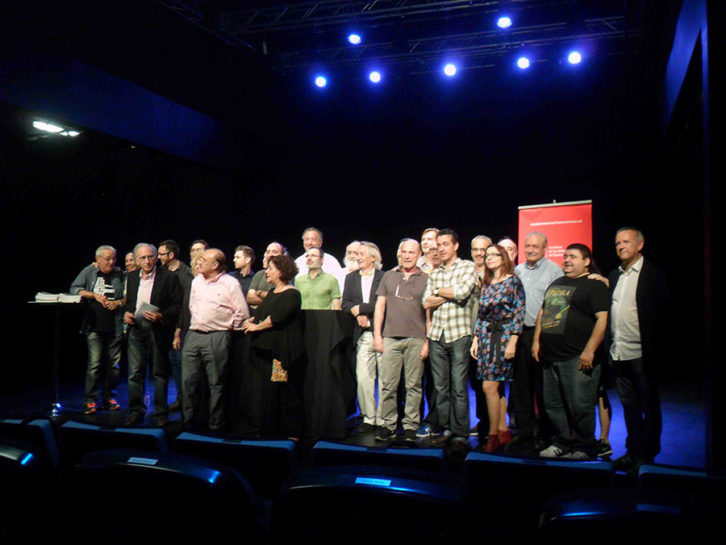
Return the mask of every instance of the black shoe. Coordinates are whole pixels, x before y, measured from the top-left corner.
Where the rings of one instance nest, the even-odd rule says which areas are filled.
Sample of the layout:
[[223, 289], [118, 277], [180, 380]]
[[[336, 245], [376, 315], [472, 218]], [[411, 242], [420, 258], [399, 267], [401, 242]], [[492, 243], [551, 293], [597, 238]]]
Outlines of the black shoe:
[[431, 446], [443, 446], [447, 445], [450, 440], [452, 435], [449, 430], [445, 430], [431, 436]]
[[605, 439], [598, 439], [596, 446], [596, 457], [605, 457], [609, 456], [614, 452], [609, 442]]
[[144, 419], [144, 413], [132, 412], [127, 419], [124, 424], [125, 426], [129, 426], [142, 423]]
[[405, 430], [403, 436], [403, 440], [406, 442], [411, 443], [415, 443], [417, 442], [419, 438], [417, 436], [417, 430]]
[[182, 407], [181, 404], [181, 400], [177, 399], [169, 406], [169, 410], [170, 412], [174, 412], [181, 411]]
[[383, 427], [380, 427], [375, 437], [376, 441], [386, 442], [394, 440], [395, 436], [393, 431]]
[[633, 468], [639, 467], [640, 463], [641, 463], [638, 458], [630, 453], [626, 453], [626, 454], [618, 458], [613, 461], [613, 468], [617, 471], [624, 471], [629, 472], [633, 470]]
[[362, 423], [355, 429], [355, 433], [359, 434], [368, 433], [375, 431], [376, 431], [376, 426], [372, 425], [368, 423]]

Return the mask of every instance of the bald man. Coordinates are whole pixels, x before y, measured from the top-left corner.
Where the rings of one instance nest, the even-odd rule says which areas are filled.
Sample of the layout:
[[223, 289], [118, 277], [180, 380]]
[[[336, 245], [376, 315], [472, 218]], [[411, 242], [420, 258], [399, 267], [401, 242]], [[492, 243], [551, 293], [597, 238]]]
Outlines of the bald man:
[[227, 259], [221, 250], [213, 248], [203, 252], [198, 260], [199, 273], [192, 282], [189, 304], [191, 319], [189, 331], [186, 337], [182, 353], [183, 417], [185, 426], [191, 428], [207, 427], [200, 419], [200, 409], [202, 373], [206, 373], [209, 390], [209, 419], [207, 425], [211, 431], [222, 431], [225, 425], [224, 404], [224, 385], [231, 340], [231, 331], [241, 329], [242, 322], [249, 316], [249, 310], [238, 281], [225, 273]]

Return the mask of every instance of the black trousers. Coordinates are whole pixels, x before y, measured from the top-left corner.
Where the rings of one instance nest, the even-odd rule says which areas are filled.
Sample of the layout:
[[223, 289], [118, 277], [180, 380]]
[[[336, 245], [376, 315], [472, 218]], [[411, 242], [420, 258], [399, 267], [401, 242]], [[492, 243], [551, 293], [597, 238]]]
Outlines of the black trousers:
[[[513, 402], [517, 427], [521, 436], [530, 439], [538, 435], [547, 441], [551, 437], [552, 432], [545, 415], [543, 393], [543, 370], [542, 363], [537, 361], [531, 356], [531, 352], [534, 333], [534, 328], [525, 328], [519, 338], [517, 343], [515, 360], [513, 366], [513, 382], [510, 394]], [[539, 428], [535, 406], [535, 402], [539, 412]]]
[[662, 418], [657, 379], [644, 373], [642, 358], [625, 361], [612, 361], [612, 368], [616, 377], [616, 388], [622, 404], [627, 432], [626, 446], [627, 452], [647, 462], [652, 462], [660, 450], [660, 438], [662, 430]]

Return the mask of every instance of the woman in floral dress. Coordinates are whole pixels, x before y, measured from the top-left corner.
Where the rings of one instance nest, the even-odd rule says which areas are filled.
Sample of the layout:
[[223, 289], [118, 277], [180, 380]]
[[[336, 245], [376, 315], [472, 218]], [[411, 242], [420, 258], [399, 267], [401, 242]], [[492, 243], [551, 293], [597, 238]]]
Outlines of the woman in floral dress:
[[471, 349], [471, 354], [477, 361], [477, 377], [481, 380], [486, 398], [490, 425], [487, 443], [482, 450], [486, 452], [493, 452], [501, 445], [511, 440], [511, 434], [506, 425], [506, 399], [500, 397], [499, 386], [501, 382], [510, 380], [517, 341], [522, 330], [525, 311], [525, 295], [522, 283], [514, 274], [514, 266], [505, 249], [499, 245], [493, 245], [487, 248], [485, 258], [485, 273], [479, 302], [480, 306], [475, 326]]

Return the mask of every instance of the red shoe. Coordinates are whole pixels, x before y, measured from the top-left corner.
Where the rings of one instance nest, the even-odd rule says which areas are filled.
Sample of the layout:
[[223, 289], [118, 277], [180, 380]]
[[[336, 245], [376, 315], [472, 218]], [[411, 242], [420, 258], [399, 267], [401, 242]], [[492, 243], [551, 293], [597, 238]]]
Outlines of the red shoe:
[[115, 398], [109, 398], [104, 404], [104, 408], [111, 411], [115, 411], [120, 410], [121, 407], [117, 400], [113, 399]]
[[88, 402], [85, 404], [84, 413], [86, 415], [91, 415], [96, 413], [97, 411], [97, 406], [95, 402]]
[[482, 447], [482, 452], [487, 453], [492, 453], [496, 451], [501, 445], [499, 438], [497, 434], [489, 434], [488, 436], [487, 443]]
[[508, 429], [506, 430], [498, 430], [497, 436], [499, 441], [500, 445], [504, 445], [510, 443], [512, 439], [512, 435], [510, 430]]

